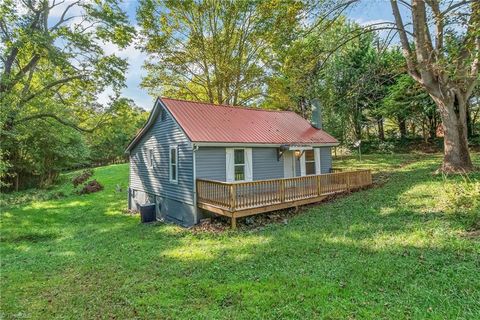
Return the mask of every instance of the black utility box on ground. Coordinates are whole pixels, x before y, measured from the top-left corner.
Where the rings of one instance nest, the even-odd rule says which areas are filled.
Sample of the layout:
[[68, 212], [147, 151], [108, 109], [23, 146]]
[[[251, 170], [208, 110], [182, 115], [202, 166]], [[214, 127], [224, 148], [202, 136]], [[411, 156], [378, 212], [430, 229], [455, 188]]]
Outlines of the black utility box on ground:
[[141, 221], [142, 223], [146, 223], [156, 221], [156, 215], [155, 204], [147, 203], [149, 204], [146, 204], [140, 205], [140, 209]]

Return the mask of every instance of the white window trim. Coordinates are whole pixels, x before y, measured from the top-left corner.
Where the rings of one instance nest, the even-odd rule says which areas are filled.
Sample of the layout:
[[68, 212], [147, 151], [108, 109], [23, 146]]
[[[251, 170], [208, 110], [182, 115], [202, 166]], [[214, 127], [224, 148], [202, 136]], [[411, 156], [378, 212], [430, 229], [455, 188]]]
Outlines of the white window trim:
[[303, 151], [300, 157], [300, 176], [306, 176], [306, 172], [305, 155]]
[[315, 164], [315, 170], [317, 175], [321, 174], [321, 153], [320, 148], [314, 148]]
[[[172, 183], [178, 183], [178, 146], [176, 145], [171, 145], [169, 148], [169, 161], [168, 165], [169, 171], [169, 181]], [[175, 175], [176, 179], [174, 181], [172, 178], [172, 159], [171, 154], [172, 156], [172, 150], [175, 150], [175, 155], [176, 153], [175, 160]]]
[[[236, 182], [253, 181], [252, 153], [252, 148], [226, 148], [226, 182]], [[235, 150], [244, 150], [244, 180], [235, 180], [235, 173], [234, 175], [235, 170], [234, 155]]]

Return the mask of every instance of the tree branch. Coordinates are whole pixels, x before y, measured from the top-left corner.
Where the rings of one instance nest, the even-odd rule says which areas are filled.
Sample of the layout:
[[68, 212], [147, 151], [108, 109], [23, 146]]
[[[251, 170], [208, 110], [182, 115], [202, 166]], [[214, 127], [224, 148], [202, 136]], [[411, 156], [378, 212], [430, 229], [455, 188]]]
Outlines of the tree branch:
[[[36, 65], [40, 58], [39, 54], [35, 54], [27, 64], [22, 68], [17, 73], [12, 80], [7, 80], [7, 83], [5, 84], [0, 85], [0, 93], [6, 92], [7, 91], [14, 87], [26, 73], [30, 70]], [[18, 54], [18, 50], [17, 48], [17, 52]], [[16, 49], [15, 47], [14, 50]]]
[[80, 0], [76, 1], [75, 1], [68, 5], [63, 12], [59, 20], [51, 29], [52, 31], [56, 29], [62, 24], [75, 17], [75, 16], [70, 17], [65, 19], [65, 17], [68, 12], [71, 8], [81, 2], [80, 1]]
[[407, 35], [398, 6], [397, 1], [395, 0], [391, 0], [391, 5], [396, 25], [399, 30], [399, 35], [402, 48], [403, 56], [405, 57], [409, 73], [416, 81], [420, 82], [421, 80], [420, 75], [412, 58], [412, 55]]
[[41, 94], [45, 92], [58, 85], [61, 85], [66, 83], [75, 79], [80, 79], [84, 76], [82, 75], [78, 75], [74, 76], [68, 77], [54, 81], [48, 84], [38, 91], [34, 92], [27, 96], [21, 99], [20, 103], [18, 104], [22, 105], [26, 103]]
[[70, 127], [76, 130], [81, 132], [90, 133], [97, 129], [101, 124], [103, 122], [99, 121], [93, 128], [85, 129], [87, 128], [82, 128], [75, 124], [71, 122], [67, 121], [60, 117], [52, 113], [40, 113], [42, 114], [38, 114], [27, 116], [13, 122], [13, 125], [17, 125], [26, 122], [33, 120], [38, 119], [50, 118], [55, 120], [63, 125]]

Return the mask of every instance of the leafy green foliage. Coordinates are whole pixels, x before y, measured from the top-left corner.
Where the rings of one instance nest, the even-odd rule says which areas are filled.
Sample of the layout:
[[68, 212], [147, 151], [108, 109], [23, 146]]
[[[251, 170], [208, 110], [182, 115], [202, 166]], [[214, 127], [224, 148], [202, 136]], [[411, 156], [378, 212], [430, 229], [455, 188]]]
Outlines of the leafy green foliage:
[[[97, 1], [23, 1], [19, 2], [9, 0], [0, 2], [1, 41], [0, 54], [3, 65], [0, 81], [0, 135], [4, 151], [2, 161], [6, 163], [7, 173], [2, 175], [2, 183], [26, 186], [31, 182], [23, 179], [35, 176], [43, 183], [53, 180], [60, 170], [66, 168], [75, 162], [80, 163], [89, 157], [84, 136], [79, 132], [90, 132], [100, 124], [96, 120], [98, 115], [108, 111], [108, 107], [97, 103], [98, 96], [110, 87], [117, 94], [124, 85], [127, 61], [114, 55], [107, 55], [102, 47], [106, 42], [122, 48], [129, 44], [134, 32], [126, 14], [119, 6], [117, 0]], [[57, 16], [51, 14], [55, 10], [61, 13]]]
[[292, 35], [299, 22], [299, 14], [305, 6], [300, 2], [288, 1], [281, 2], [271, 1], [176, 1], [142, 0], [137, 15], [141, 29], [142, 39], [140, 43], [143, 50], [150, 54], [145, 66], [148, 73], [142, 84], [154, 95], [164, 95], [196, 100], [237, 105], [254, 104], [263, 96], [264, 84], [269, 72], [271, 60], [270, 49], [281, 34]]
[[111, 107], [108, 118], [104, 121], [102, 126], [97, 129], [94, 134], [87, 136], [90, 152], [89, 161], [96, 163], [98, 162], [103, 163], [125, 158], [124, 151], [128, 144], [138, 131], [146, 122], [148, 115], [146, 111], [138, 107], [130, 100], [122, 98], [114, 102]]
[[70, 127], [60, 126], [54, 121], [47, 119], [38, 119], [31, 121], [27, 124], [18, 125], [15, 129], [15, 138], [11, 140], [6, 140], [1, 146], [7, 150], [15, 150], [9, 158], [11, 162], [20, 183], [22, 187], [30, 187], [38, 185], [43, 186], [48, 185], [56, 179], [61, 170], [77, 164], [85, 163], [89, 155], [89, 150], [83, 135]]
[[388, 88], [388, 93], [384, 98], [380, 112], [385, 116], [395, 120], [400, 123], [409, 120], [409, 121], [416, 122], [428, 128], [429, 138], [434, 140], [439, 122], [439, 116], [436, 105], [427, 93], [407, 74], [403, 74], [397, 79], [395, 83]]

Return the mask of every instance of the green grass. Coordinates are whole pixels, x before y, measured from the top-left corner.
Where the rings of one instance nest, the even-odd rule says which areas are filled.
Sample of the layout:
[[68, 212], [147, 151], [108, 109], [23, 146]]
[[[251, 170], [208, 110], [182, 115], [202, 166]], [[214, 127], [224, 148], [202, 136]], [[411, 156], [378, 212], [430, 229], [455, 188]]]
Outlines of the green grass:
[[[334, 319], [357, 318], [424, 318], [443, 319], [452, 318], [469, 319], [480, 318], [480, 239], [463, 236], [472, 221], [450, 211], [442, 197], [444, 182], [442, 176], [432, 175], [441, 158], [437, 156], [403, 156], [367, 156], [360, 165], [351, 158], [336, 161], [335, 166], [380, 168], [385, 179], [383, 185], [304, 210], [285, 224], [271, 224], [262, 229], [218, 233], [198, 233], [169, 224], [140, 225], [138, 216], [125, 214], [128, 165], [116, 165], [95, 169], [95, 178], [106, 186], [102, 192], [81, 196], [73, 194], [66, 177], [58, 187], [66, 197], [42, 201], [25, 195], [33, 192], [18, 193], [27, 200], [15, 202], [8, 198], [9, 207], [2, 207], [1, 230], [1, 319], [92, 318], [196, 318], [201, 319], [224, 318], [246, 319], [259, 318], [319, 318]], [[462, 177], [451, 177], [450, 183], [461, 183]], [[470, 179], [477, 182], [480, 175], [475, 173]], [[122, 193], [115, 190], [117, 184], [123, 187]], [[479, 164], [480, 156], [475, 154], [475, 162]]]

